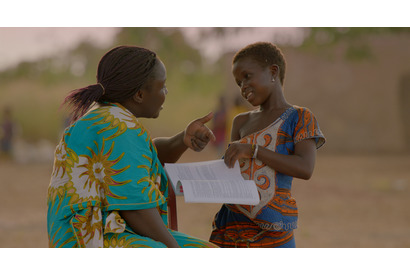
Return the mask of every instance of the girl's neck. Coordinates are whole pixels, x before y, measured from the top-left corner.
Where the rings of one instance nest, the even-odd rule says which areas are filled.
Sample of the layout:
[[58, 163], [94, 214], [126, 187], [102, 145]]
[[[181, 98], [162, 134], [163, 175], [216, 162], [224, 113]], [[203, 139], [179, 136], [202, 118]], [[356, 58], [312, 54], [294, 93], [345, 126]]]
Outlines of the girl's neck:
[[286, 100], [281, 89], [274, 92], [272, 92], [270, 97], [262, 104], [260, 106], [259, 110], [262, 112], [268, 112], [277, 111], [291, 107], [292, 105], [286, 101]]

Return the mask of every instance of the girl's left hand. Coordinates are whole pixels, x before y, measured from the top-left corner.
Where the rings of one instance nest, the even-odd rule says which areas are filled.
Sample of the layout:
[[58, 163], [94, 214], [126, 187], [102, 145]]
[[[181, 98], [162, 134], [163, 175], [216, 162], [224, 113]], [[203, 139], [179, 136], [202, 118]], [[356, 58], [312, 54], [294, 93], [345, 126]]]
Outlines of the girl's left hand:
[[214, 117], [212, 112], [207, 115], [201, 118], [195, 120], [189, 123], [184, 132], [184, 136], [183, 140], [185, 145], [195, 151], [198, 152], [204, 149], [207, 144], [211, 141], [215, 141], [215, 137], [213, 133], [205, 124], [210, 121]]
[[252, 145], [250, 144], [236, 142], [232, 142], [229, 146], [225, 152], [224, 159], [225, 164], [230, 168], [234, 167], [235, 162], [238, 160], [245, 158], [252, 158]]

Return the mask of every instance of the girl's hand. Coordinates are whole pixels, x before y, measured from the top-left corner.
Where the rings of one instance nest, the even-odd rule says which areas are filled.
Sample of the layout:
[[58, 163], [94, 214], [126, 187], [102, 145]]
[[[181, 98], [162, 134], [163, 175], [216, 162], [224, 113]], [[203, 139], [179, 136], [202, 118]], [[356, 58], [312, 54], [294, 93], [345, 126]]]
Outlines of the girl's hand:
[[233, 144], [232, 142], [226, 151], [225, 150], [224, 160], [225, 164], [230, 168], [234, 167], [235, 162], [240, 159], [247, 158], [252, 158], [252, 145], [250, 144], [244, 144], [237, 142], [233, 142]]
[[205, 124], [210, 121], [214, 117], [212, 112], [207, 115], [201, 118], [195, 120], [190, 123], [186, 128], [184, 132], [184, 136], [183, 140], [185, 145], [195, 151], [198, 152], [204, 149], [207, 144], [212, 140], [213, 142], [216, 139], [213, 133]]

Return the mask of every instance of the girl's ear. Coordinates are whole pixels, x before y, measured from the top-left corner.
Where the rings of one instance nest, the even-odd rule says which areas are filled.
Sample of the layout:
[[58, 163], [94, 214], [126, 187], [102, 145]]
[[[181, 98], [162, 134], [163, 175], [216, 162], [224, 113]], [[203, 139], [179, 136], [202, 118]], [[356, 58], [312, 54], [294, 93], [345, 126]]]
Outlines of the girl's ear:
[[280, 70], [278, 65], [274, 64], [270, 66], [270, 70], [273, 78], [275, 78], [279, 76], [279, 70]]
[[142, 90], [139, 90], [138, 92], [134, 94], [133, 99], [134, 101], [138, 103], [142, 103], [143, 101], [143, 94]]

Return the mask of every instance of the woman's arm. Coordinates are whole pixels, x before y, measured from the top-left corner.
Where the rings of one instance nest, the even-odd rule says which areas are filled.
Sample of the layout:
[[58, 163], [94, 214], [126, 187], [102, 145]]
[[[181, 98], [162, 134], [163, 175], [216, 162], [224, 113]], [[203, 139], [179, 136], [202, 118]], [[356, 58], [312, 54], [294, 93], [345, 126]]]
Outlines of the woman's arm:
[[182, 132], [172, 137], [163, 137], [152, 139], [157, 149], [159, 159], [162, 164], [167, 163], [175, 163], [182, 155], [186, 151], [188, 147], [183, 141], [184, 134], [186, 133]]
[[161, 242], [170, 248], [175, 248], [180, 247], [176, 241], [170, 233], [166, 227], [157, 209], [155, 208], [148, 208], [150, 209], [134, 210], [128, 210], [118, 211], [121, 216], [132, 229], [136, 233], [142, 236], [148, 237], [156, 241]]
[[161, 163], [175, 163], [188, 148], [198, 152], [205, 148], [205, 147], [211, 140], [215, 141], [215, 137], [212, 131], [204, 124], [211, 120], [214, 114], [210, 113], [203, 117], [190, 122], [184, 131], [172, 137], [168, 138], [160, 137], [162, 138], [156, 138], [153, 140], [157, 149], [158, 153], [158, 157]]

